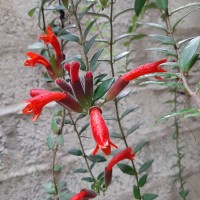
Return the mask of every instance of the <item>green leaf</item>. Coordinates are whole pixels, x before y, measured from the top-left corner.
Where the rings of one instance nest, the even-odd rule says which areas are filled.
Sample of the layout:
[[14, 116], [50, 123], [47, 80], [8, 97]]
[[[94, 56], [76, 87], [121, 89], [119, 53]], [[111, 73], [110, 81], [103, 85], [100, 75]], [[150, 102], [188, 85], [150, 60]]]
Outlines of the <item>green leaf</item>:
[[157, 34], [150, 34], [152, 35], [148, 35], [159, 41], [163, 43], [163, 44], [170, 45], [174, 45], [175, 43], [173, 39], [171, 37]]
[[196, 84], [196, 89], [198, 89], [199, 91], [200, 87], [200, 82]]
[[137, 22], [137, 24], [147, 26], [154, 28], [156, 28], [162, 30], [167, 31], [167, 28], [165, 26], [155, 23], [144, 22], [140, 21], [141, 22]]
[[49, 150], [53, 150], [55, 145], [54, 139], [52, 135], [50, 134], [49, 134], [47, 139], [47, 143]]
[[85, 114], [81, 114], [76, 118], [76, 122], [81, 119], [87, 116]]
[[174, 14], [176, 12], [189, 7], [196, 7], [200, 6], [200, 2], [193, 2], [195, 3], [190, 3], [180, 7], [174, 10], [170, 13], [170, 15]]
[[55, 117], [52, 118], [51, 127], [52, 131], [56, 134], [58, 133], [59, 129], [57, 122]]
[[88, 182], [95, 182], [95, 179], [91, 177], [83, 177], [81, 180]]
[[148, 194], [144, 194], [142, 197], [143, 200], [153, 200], [157, 198], [159, 196], [156, 194], [146, 193]]
[[118, 13], [113, 17], [113, 21], [115, 21], [116, 18], [123, 14], [131, 11], [131, 12], [134, 11], [134, 8], [130, 8], [126, 9]]
[[94, 94], [93, 99], [96, 100], [97, 100], [104, 96], [105, 94], [109, 89], [114, 82], [114, 78], [110, 78], [104, 81], [98, 86], [94, 92]]
[[98, 35], [97, 33], [96, 35], [95, 35], [92, 37], [91, 38], [89, 41], [87, 41], [85, 46], [84, 49], [85, 54], [87, 54], [91, 48], [94, 43], [96, 38]]
[[106, 158], [102, 156], [98, 155], [94, 155], [96, 156], [89, 156], [88, 158], [91, 162], [95, 163], [100, 162], [105, 162], [106, 160]]
[[115, 138], [122, 138], [120, 134], [112, 131], [111, 133], [110, 131], [110, 137]]
[[85, 131], [89, 126], [90, 124], [88, 122], [87, 124], [83, 126], [79, 132], [79, 135]]
[[79, 14], [79, 18], [78, 18], [80, 22], [81, 20], [85, 14], [87, 14], [90, 9], [95, 5], [93, 3], [91, 4], [87, 7], [85, 9], [82, 13]]
[[99, 83], [101, 81], [102, 81], [103, 78], [107, 76], [107, 74], [101, 74], [99, 75], [94, 78], [95, 80], [95, 85]]
[[94, 68], [95, 65], [98, 60], [104, 49], [99, 49], [93, 56], [90, 61], [90, 65], [91, 71], [93, 71], [94, 72], [96, 68]]
[[59, 145], [64, 146], [64, 139], [62, 134], [61, 134], [57, 136], [57, 141]]
[[55, 194], [56, 193], [53, 183], [49, 182], [42, 185], [44, 191], [48, 194]]
[[60, 40], [61, 39], [65, 41], [70, 41], [79, 43], [80, 41], [80, 40], [78, 36], [70, 33], [60, 36]]
[[127, 33], [122, 35], [121, 35], [117, 37], [114, 41], [114, 44], [118, 41], [125, 38], [130, 37], [136, 34], [132, 33]]
[[136, 173], [134, 169], [132, 169], [134, 168], [126, 164], [118, 163], [117, 165], [120, 170], [124, 173], [130, 175], [135, 175]]
[[121, 116], [120, 118], [121, 120], [126, 116], [132, 112], [139, 108], [140, 107], [134, 107], [136, 108], [131, 108], [126, 110]]
[[189, 193], [188, 190], [181, 190], [179, 193], [179, 194], [184, 200], [186, 198]]
[[135, 10], [136, 15], [139, 16], [140, 13], [144, 6], [146, 2], [146, 0], [135, 0], [134, 8]]
[[61, 170], [61, 166], [58, 164], [57, 163], [54, 167], [54, 171], [56, 172], [60, 172]]
[[99, 1], [103, 8], [106, 8], [108, 3], [108, 0], [99, 0]]
[[124, 89], [124, 91], [123, 89], [121, 93], [120, 91], [120, 94], [116, 97], [118, 101], [123, 98], [127, 96], [131, 93], [131, 90], [129, 89]]
[[140, 150], [147, 144], [150, 142], [148, 141], [144, 141], [142, 142], [141, 142], [134, 148], [133, 152], [136, 153]]
[[148, 51], [153, 51], [160, 52], [167, 56], [172, 56], [176, 57], [176, 52], [172, 50], [169, 50], [164, 48], [156, 47], [157, 48], [152, 48], [144, 49]]
[[159, 9], [161, 9], [166, 10], [168, 7], [168, 0], [156, 0], [156, 4]]
[[154, 159], [152, 159], [146, 162], [140, 167], [139, 172], [140, 174], [147, 170], [148, 170], [149, 166], [150, 168], [151, 166], [154, 161]]
[[132, 127], [128, 129], [126, 136], [127, 136], [132, 133], [140, 127], [142, 123], [139, 123], [132, 126]]
[[147, 180], [148, 175], [146, 174], [144, 174], [139, 180], [138, 185], [139, 187], [143, 187], [145, 184]]
[[87, 27], [84, 33], [84, 37], [86, 41], [86, 39], [88, 34], [96, 21], [96, 19], [92, 21], [91, 21]]
[[181, 84], [174, 82], [168, 82], [154, 81], [146, 81], [139, 84], [140, 85], [154, 84], [159, 85], [165, 86], [172, 87], [182, 90], [185, 90], [185, 87]]
[[140, 199], [140, 192], [139, 188], [135, 185], [133, 187], [133, 192], [135, 199]]
[[109, 16], [105, 14], [93, 12], [88, 12], [87, 15], [95, 16], [96, 17], [100, 17], [107, 18], [109, 21]]
[[30, 10], [28, 12], [29, 17], [32, 17], [33, 16], [35, 12], [38, 7], [34, 7], [36, 8], [33, 8]]
[[68, 0], [62, 0], [62, 5], [63, 3], [64, 7], [68, 9]]
[[76, 169], [73, 173], [87, 173], [89, 171], [87, 169], [79, 168], [80, 169]]
[[82, 156], [83, 155], [81, 150], [75, 149], [71, 149], [67, 152], [69, 153], [76, 156]]
[[[182, 72], [188, 72], [190, 69], [190, 65], [191, 61], [193, 61], [195, 57], [196, 60], [196, 53], [200, 44], [200, 36], [198, 37], [197, 37], [191, 40], [182, 50], [180, 55], [179, 64], [180, 68], [184, 71]], [[198, 56], [197, 57], [198, 59]]]
[[113, 61], [116, 62], [116, 61], [121, 59], [125, 57], [131, 53], [128, 51], [126, 51], [120, 54], [115, 57], [114, 57]]

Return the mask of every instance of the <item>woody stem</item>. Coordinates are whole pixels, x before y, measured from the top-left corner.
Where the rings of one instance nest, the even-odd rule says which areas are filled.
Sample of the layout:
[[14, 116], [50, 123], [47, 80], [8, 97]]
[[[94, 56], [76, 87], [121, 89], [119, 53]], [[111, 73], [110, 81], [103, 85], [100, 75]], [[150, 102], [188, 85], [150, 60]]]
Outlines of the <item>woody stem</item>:
[[[113, 54], [113, 44], [114, 46], [113, 37], [113, 7], [114, 2], [115, 1], [111, 0], [110, 13], [109, 21], [110, 23], [110, 43], [109, 41], [110, 48], [110, 61], [112, 76], [114, 79], [115, 75], [114, 69]], [[117, 121], [121, 134], [121, 135], [126, 147], [128, 147], [128, 145], [125, 134], [123, 130], [122, 124], [121, 123], [117, 99], [115, 99], [114, 102], [115, 102], [115, 106]], [[134, 172], [135, 170], [135, 175], [137, 186], [139, 193], [139, 200], [142, 200], [141, 194], [140, 193], [139, 180], [137, 171], [135, 166], [134, 161], [131, 161]]]

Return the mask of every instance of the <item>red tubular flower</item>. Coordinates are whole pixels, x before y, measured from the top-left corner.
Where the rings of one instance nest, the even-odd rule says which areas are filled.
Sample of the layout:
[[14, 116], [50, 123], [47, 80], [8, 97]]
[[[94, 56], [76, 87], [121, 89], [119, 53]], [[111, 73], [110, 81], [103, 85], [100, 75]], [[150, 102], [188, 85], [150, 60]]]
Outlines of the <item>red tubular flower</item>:
[[128, 86], [129, 81], [124, 80], [121, 76], [117, 79], [117, 80], [110, 88], [107, 93], [105, 97], [105, 101], [110, 101], [114, 99], [115, 99], [115, 98], [126, 86], [127, 84]]
[[97, 143], [95, 148], [93, 152], [93, 155], [95, 155], [99, 149], [99, 148], [107, 155], [111, 153], [111, 146], [118, 148], [115, 144], [111, 142], [109, 135], [109, 132], [106, 124], [102, 116], [102, 110], [98, 107], [92, 107], [91, 109], [90, 107], [89, 113], [90, 119], [90, 123], [92, 131], [93, 137], [96, 142]]
[[61, 78], [57, 78], [55, 81], [55, 82], [60, 88], [66, 92], [71, 93], [69, 94], [73, 95], [73, 92], [71, 87], [65, 80]]
[[[34, 114], [32, 121], [34, 121], [38, 118], [41, 113], [43, 107], [47, 104], [52, 101], [59, 101], [66, 98], [66, 94], [65, 94], [61, 92], [55, 92], [47, 91], [49, 92], [44, 92], [37, 95], [30, 99], [23, 101], [26, 103], [28, 103], [24, 109], [21, 111], [25, 114]], [[35, 93], [36, 94], [31, 94], [33, 95], [37, 94]]]
[[70, 198], [70, 200], [86, 200], [91, 198], [95, 198], [96, 197], [96, 193], [94, 191], [86, 189], [82, 189], [81, 191]]
[[[122, 74], [122, 79], [124, 79], [126, 81], [130, 81], [140, 76], [147, 74], [159, 72], [165, 72], [167, 71], [162, 68], [158, 66], [161, 64], [167, 62], [166, 58], [163, 59], [156, 62], [150, 63], [149, 63], [142, 65], [134, 69], [129, 72], [128, 72], [123, 75]], [[159, 79], [162, 77], [156, 77]]]
[[135, 154], [133, 152], [132, 148], [128, 147], [130, 148], [127, 148], [121, 151], [114, 156], [109, 162], [106, 168], [105, 167], [105, 171], [104, 178], [106, 187], [108, 187], [110, 185], [112, 178], [112, 170], [113, 166], [117, 164], [119, 162], [125, 159], [133, 160], [135, 156]]
[[91, 71], [87, 71], [89, 72], [86, 72], [85, 79], [85, 95], [89, 103], [91, 103], [93, 95], [93, 73]]
[[31, 97], [34, 97], [45, 93], [49, 93], [50, 91], [49, 90], [39, 89], [31, 89], [29, 93]]
[[58, 39], [54, 33], [51, 27], [49, 26], [47, 26], [46, 30], [46, 34], [41, 34], [39, 37], [40, 39], [44, 41], [45, 44], [51, 44], [53, 47], [56, 53], [56, 57], [58, 58], [62, 58], [62, 53], [59, 41], [58, 40]]

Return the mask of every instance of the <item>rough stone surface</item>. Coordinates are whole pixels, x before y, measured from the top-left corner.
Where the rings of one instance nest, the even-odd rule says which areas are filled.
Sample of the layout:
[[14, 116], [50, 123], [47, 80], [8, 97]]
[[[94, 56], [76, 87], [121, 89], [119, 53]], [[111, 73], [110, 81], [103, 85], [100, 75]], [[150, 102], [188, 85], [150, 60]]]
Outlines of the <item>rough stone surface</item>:
[[[31, 88], [45, 88], [48, 86], [40, 80], [43, 69], [37, 67], [30, 70], [22, 66], [25, 59], [26, 49], [28, 45], [35, 42], [40, 32], [37, 26], [37, 16], [31, 18], [27, 16], [27, 12], [36, 5], [39, 1], [24, 1], [20, 0], [16, 1], [9, 0], [5, 1], [0, 0], [0, 55], [1, 59], [0, 68], [1, 72], [0, 77], [0, 188], [0, 199], [19, 200], [36, 200], [43, 199], [44, 195], [42, 188], [42, 184], [51, 180], [51, 174], [52, 152], [48, 151], [46, 143], [46, 138], [50, 132], [51, 116], [56, 104], [51, 104], [44, 109], [43, 113], [37, 121], [32, 124], [30, 116], [25, 116], [20, 113], [23, 106], [21, 102], [28, 97], [28, 93]], [[172, 119], [155, 125], [155, 122], [158, 117], [170, 112], [173, 108], [168, 104], [164, 104], [165, 100], [172, 98], [171, 94], [166, 92], [166, 88], [152, 86], [138, 87], [131, 85], [127, 88], [133, 91], [131, 95], [120, 103], [120, 113], [130, 107], [141, 107], [123, 121], [123, 126], [128, 128], [137, 123], [143, 122], [139, 129], [129, 136], [128, 144], [133, 147], [141, 141], [146, 140], [150, 141], [149, 145], [146, 145], [142, 152], [138, 153], [135, 161], [137, 169], [142, 164], [149, 159], [154, 158], [154, 162], [149, 172], [149, 182], [141, 192], [154, 192], [159, 194], [158, 200], [181, 200], [178, 195], [179, 189], [179, 184], [173, 181], [174, 175], [178, 172], [170, 167], [177, 161], [173, 156], [175, 149], [175, 142], [172, 138], [173, 132]], [[186, 188], [190, 191], [188, 199], [193, 200], [199, 200], [200, 176], [200, 147], [199, 124], [198, 119], [182, 120], [181, 127], [180, 144], [185, 145], [183, 163], [185, 167], [184, 175], [186, 184]], [[63, 167], [62, 174], [62, 179], [67, 181], [69, 189], [73, 192], [77, 192], [84, 187], [89, 187], [89, 185], [81, 180], [83, 174], [72, 174], [75, 168], [85, 167], [84, 159], [67, 154], [68, 149], [78, 147], [78, 140], [73, 130], [72, 126], [67, 126], [64, 132], [65, 146], [59, 149], [57, 160]], [[132, 199], [132, 186], [135, 180], [130, 176], [122, 174], [116, 166], [113, 175], [113, 183], [104, 196], [97, 197], [96, 199], [103, 200], [109, 199], [118, 200], [128, 200]], [[134, 66], [160, 58], [160, 54], [144, 51], [144, 49], [154, 46], [160, 46], [154, 40], [148, 37], [141, 42], [135, 42], [133, 48], [136, 50], [134, 56]], [[199, 35], [199, 11], [196, 12], [184, 20], [177, 32], [176, 38], [181, 39], [188, 37]], [[88, 129], [84, 136], [83, 142], [87, 153], [91, 153], [95, 145]], [[122, 29], [127, 22], [128, 16], [121, 20], [116, 21], [115, 28], [115, 36], [120, 35], [126, 28]], [[150, 10], [144, 20], [154, 22], [158, 19], [159, 13]], [[170, 10], [191, 2], [187, 0], [179, 0], [177, 1], [170, 1]], [[108, 116], [113, 114], [114, 110], [112, 103], [108, 103], [103, 109], [104, 113]], [[115, 8], [115, 12], [123, 8], [129, 8], [132, 1], [122, 1], [121, 6]], [[109, 127], [111, 131], [118, 131], [118, 126], [108, 120]], [[99, 173], [104, 170], [104, 165], [98, 164], [98, 168], [94, 169], [94, 173]], [[125, 148], [123, 142], [116, 139], [112, 139], [121, 149]], [[70, 56], [81, 50], [74, 46], [71, 51], [66, 53]], [[157, 33], [157, 30], [143, 28], [139, 31], [142, 31]], [[176, 14], [173, 19], [174, 22], [182, 15]], [[193, 84], [199, 81], [198, 78], [190, 80]], [[122, 49], [118, 48], [115, 53], [120, 53]], [[195, 67], [194, 74], [199, 73]], [[181, 97], [182, 102], [185, 98]], [[182, 14], [187, 11], [183, 10]], [[79, 123], [83, 124], [84, 120]]]

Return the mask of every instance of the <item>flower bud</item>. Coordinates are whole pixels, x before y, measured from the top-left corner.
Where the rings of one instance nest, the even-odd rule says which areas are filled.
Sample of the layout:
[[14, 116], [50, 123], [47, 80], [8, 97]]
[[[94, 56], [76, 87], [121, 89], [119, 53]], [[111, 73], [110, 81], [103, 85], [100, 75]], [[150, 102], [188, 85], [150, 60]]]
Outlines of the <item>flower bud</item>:
[[55, 81], [55, 82], [62, 90], [71, 94], [72, 96], [73, 94], [73, 92], [71, 87], [65, 80], [61, 78], [57, 78]]

